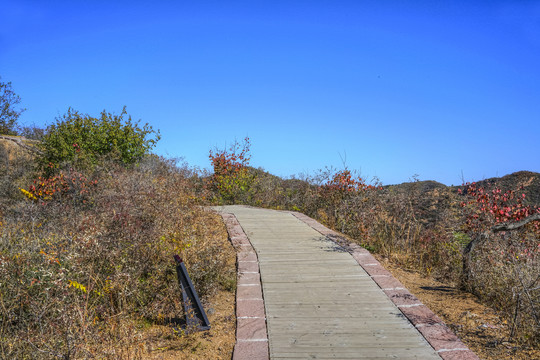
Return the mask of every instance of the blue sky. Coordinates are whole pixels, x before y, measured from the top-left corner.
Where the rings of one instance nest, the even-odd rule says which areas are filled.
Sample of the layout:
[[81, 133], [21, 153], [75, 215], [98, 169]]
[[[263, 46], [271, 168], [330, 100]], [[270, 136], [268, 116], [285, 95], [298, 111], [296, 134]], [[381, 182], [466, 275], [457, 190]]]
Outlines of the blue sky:
[[402, 183], [416, 174], [422, 180], [436, 180], [449, 185], [461, 183], [461, 173], [468, 182], [524, 170], [540, 171], [540, 1], [146, 1], [47, 1], [3, 0], [0, 15], [0, 73], [3, 81], [10, 81], [27, 109], [19, 121], [44, 127], [70, 108], [96, 116], [103, 110], [119, 113], [125, 104], [128, 113], [160, 130], [163, 136], [155, 152], [172, 157], [183, 156], [191, 165], [209, 168], [208, 151], [249, 135], [252, 141], [252, 165], [284, 177], [330, 166], [342, 167], [342, 157], [350, 169], [358, 170], [366, 178], [377, 176], [385, 184]]

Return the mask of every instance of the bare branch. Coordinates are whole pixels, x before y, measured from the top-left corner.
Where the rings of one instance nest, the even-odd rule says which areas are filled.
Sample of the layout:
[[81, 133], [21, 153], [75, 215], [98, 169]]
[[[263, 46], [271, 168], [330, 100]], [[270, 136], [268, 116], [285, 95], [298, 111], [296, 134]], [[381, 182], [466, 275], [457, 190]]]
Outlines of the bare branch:
[[535, 213], [537, 214], [532, 215], [517, 222], [510, 223], [510, 222], [505, 223], [496, 225], [491, 229], [494, 233], [502, 231], [509, 231], [517, 229], [522, 227], [530, 222], [537, 220], [540, 220], [540, 213]]

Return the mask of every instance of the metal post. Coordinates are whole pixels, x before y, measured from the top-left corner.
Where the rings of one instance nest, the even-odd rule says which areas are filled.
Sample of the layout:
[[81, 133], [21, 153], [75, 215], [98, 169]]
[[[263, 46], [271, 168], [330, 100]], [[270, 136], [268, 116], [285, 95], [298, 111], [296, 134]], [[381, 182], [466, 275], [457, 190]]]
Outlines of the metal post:
[[178, 255], [174, 255], [174, 258], [177, 265], [176, 268], [178, 279], [181, 289], [185, 315], [186, 319], [186, 329], [196, 329], [197, 331], [208, 330], [210, 329], [210, 324], [194, 287], [189, 276], [186, 268], [182, 260]]

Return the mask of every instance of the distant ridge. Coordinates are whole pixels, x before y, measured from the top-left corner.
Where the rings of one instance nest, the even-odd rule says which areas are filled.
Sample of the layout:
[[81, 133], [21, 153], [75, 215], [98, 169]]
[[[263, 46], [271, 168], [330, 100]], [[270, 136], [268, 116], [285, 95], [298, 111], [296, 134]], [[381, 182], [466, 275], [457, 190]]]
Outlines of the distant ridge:
[[[492, 190], [497, 188], [503, 191], [513, 190], [520, 193], [524, 193], [526, 196], [525, 200], [527, 204], [540, 206], [540, 173], [529, 171], [520, 171], [506, 175], [502, 177], [497, 177], [476, 181], [474, 182], [479, 186], [488, 190]], [[427, 181], [406, 182], [401, 184], [384, 186], [384, 188], [394, 191], [403, 191], [408, 192], [413, 191], [423, 193], [432, 192], [437, 189], [440, 191], [449, 190], [456, 193], [459, 188], [464, 188], [464, 185], [454, 186], [447, 186], [434, 180], [425, 180]]]

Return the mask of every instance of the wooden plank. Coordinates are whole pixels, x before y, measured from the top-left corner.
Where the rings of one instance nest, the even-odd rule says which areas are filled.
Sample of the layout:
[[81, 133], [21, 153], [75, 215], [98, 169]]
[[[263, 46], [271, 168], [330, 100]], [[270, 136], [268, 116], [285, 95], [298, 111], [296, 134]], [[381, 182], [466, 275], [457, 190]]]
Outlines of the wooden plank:
[[391, 358], [440, 359], [433, 349], [350, 255], [334, 243], [288, 213], [261, 209], [232, 206], [224, 209], [235, 215], [249, 238], [258, 256], [265, 306], [271, 359], [334, 359]]

